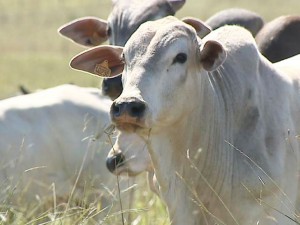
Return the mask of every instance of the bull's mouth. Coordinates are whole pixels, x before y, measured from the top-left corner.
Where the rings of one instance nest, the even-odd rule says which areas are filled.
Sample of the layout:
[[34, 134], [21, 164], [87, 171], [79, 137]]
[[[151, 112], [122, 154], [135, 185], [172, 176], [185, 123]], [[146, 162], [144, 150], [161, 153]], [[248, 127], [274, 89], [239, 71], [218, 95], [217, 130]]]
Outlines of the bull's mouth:
[[115, 123], [117, 129], [122, 131], [131, 132], [137, 132], [139, 130], [147, 129], [144, 124], [143, 122], [139, 121], [115, 121], [114, 119], [114, 123]]
[[116, 128], [122, 131], [131, 132], [137, 132], [137, 130], [144, 128], [136, 124], [128, 123], [117, 123], [116, 126]]

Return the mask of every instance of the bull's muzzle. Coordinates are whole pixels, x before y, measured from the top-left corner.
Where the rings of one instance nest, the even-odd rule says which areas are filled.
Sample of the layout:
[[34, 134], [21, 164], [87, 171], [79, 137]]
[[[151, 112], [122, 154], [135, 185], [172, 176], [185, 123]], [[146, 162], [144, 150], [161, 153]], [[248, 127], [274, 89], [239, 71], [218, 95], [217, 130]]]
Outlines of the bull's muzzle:
[[112, 156], [108, 157], [107, 156], [106, 162], [106, 166], [108, 170], [112, 173], [115, 173], [118, 167], [120, 167], [124, 164], [125, 160], [125, 156], [121, 153], [118, 153]]
[[144, 116], [146, 108], [146, 107], [145, 103], [138, 100], [131, 100], [133, 101], [117, 102], [113, 102], [112, 106], [111, 107], [110, 112], [112, 120], [118, 124], [119, 123], [126, 123], [134, 125], [139, 125], [140, 122]]

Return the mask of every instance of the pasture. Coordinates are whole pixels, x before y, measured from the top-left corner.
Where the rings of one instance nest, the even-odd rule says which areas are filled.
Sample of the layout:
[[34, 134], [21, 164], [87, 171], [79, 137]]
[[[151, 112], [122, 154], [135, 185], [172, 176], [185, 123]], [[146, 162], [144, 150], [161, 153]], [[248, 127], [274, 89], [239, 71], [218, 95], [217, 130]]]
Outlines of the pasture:
[[[111, 7], [111, 0], [88, 0], [84, 1], [74, 0], [53, 0], [49, 1], [35, 0], [20, 1], [16, 0], [0, 0], [0, 23], [2, 31], [0, 37], [0, 99], [14, 95], [18, 90], [18, 85], [23, 85], [31, 90], [46, 88], [65, 83], [73, 83], [82, 86], [89, 86], [98, 87], [100, 79], [70, 69], [68, 65], [71, 58], [82, 50], [82, 47], [70, 42], [58, 35], [57, 30], [60, 26], [76, 18], [89, 15], [107, 18]], [[65, 208], [51, 204], [41, 212], [37, 213], [39, 205], [35, 205], [25, 208], [21, 205], [11, 205], [0, 202], [0, 224], [43, 224], [62, 224], [66, 225], [73, 224], [122, 224], [120, 214], [112, 214], [102, 223], [95, 221], [93, 212], [97, 211], [100, 206], [96, 203], [91, 206], [69, 207]], [[223, 9], [231, 7], [242, 7], [256, 12], [264, 18], [266, 22], [280, 15], [294, 14], [299, 16], [300, 10], [300, 0], [265, 0], [262, 4], [262, 0], [226, 0], [222, 1], [212, 0], [187, 0], [185, 6], [177, 13], [176, 17], [193, 16], [204, 20], [213, 14]], [[133, 208], [130, 212], [134, 224], [148, 225], [152, 224], [165, 225], [169, 224], [164, 206], [157, 197], [153, 195], [147, 187], [138, 186]], [[142, 183], [146, 186], [143, 177], [139, 177]], [[44, 222], [47, 217], [51, 222]], [[129, 216], [126, 211], [125, 216]]]

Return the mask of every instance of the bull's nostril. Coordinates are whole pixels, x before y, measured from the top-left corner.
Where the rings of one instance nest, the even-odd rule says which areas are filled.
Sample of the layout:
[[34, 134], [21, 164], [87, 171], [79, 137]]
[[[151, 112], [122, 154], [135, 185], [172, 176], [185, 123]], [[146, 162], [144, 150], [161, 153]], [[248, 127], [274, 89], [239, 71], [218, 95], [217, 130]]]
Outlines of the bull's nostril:
[[113, 102], [113, 103], [111, 107], [111, 112], [110, 112], [113, 119], [118, 119], [122, 117], [123, 116], [128, 116], [128, 118], [134, 118], [136, 119], [141, 118], [145, 115], [144, 114], [146, 107], [144, 103], [140, 101], [134, 101], [130, 102], [119, 102], [121, 103]]
[[130, 116], [135, 117], [142, 117], [144, 113], [145, 109], [145, 104], [141, 102], [132, 102], [131, 104], [130, 102], [129, 108], [130, 106], [129, 112]]
[[108, 170], [113, 173], [115, 172], [117, 168], [123, 165], [125, 161], [125, 158], [123, 154], [121, 153], [119, 153], [115, 155], [106, 159], [106, 165]]
[[113, 103], [111, 107], [111, 110], [113, 117], [119, 117], [121, 114], [121, 106], [115, 103]]

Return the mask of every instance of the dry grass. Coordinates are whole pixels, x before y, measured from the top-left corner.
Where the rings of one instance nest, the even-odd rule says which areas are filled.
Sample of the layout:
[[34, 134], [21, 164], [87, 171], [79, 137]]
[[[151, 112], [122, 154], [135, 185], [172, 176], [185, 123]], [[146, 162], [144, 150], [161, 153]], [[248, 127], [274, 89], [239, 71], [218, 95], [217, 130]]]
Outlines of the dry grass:
[[[0, 43], [0, 98], [10, 96], [17, 92], [18, 85], [22, 84], [32, 90], [54, 86], [59, 84], [71, 82], [83, 86], [98, 86], [99, 82], [98, 78], [73, 71], [68, 66], [70, 58], [82, 50], [82, 48], [64, 39], [57, 34], [57, 28], [73, 19], [87, 15], [98, 16], [102, 18], [107, 18], [111, 5], [110, 0], [89, 0], [85, 1], [73, 0], [29, 0], [25, 1], [15, 0], [0, 0], [0, 24], [1, 28]], [[23, 195], [16, 196], [13, 188], [8, 188], [5, 192], [8, 198], [0, 203], [0, 224], [61, 224], [65, 225], [72, 224], [121, 224], [120, 213], [109, 211], [108, 216], [103, 221], [103, 214], [108, 212], [101, 210], [100, 202], [95, 199], [94, 203], [87, 206], [84, 199], [89, 197], [91, 191], [87, 189], [80, 201], [73, 199], [68, 207], [54, 198], [47, 204], [37, 201], [33, 204], [19, 204]], [[222, 9], [230, 7], [243, 7], [258, 12], [268, 21], [280, 15], [287, 14], [299, 14], [300, 0], [286, 0], [283, 5], [282, 0], [265, 0], [262, 4], [261, 0], [227, 0], [222, 1], [214, 0], [187, 0], [185, 7], [178, 13], [178, 17], [193, 16], [203, 19]], [[131, 217], [132, 224], [163, 225], [169, 224], [163, 204], [148, 189], [144, 180], [140, 178], [132, 208], [125, 211], [125, 218]], [[14, 203], [8, 200], [12, 195], [18, 200]], [[102, 219], [95, 218], [102, 213]], [[113, 206], [119, 207], [117, 200]], [[125, 207], [129, 203], [124, 202]], [[118, 195], [113, 197], [117, 199]]]
[[[27, 192], [30, 192], [32, 186], [22, 185], [22, 191], [18, 187], [19, 183], [18, 181], [7, 184], [1, 184], [0, 201], [0, 224], [14, 224], [18, 225], [23, 224], [56, 224], [70, 225], [77, 224], [105, 224], [109, 225], [114, 224], [122, 224], [121, 213], [119, 200], [121, 196], [123, 208], [123, 215], [125, 220], [125, 224], [151, 224], [156, 225], [158, 224], [165, 225], [169, 224], [166, 212], [164, 207], [160, 200], [147, 187], [145, 176], [141, 175], [137, 177], [135, 184], [130, 183], [119, 192], [117, 188], [112, 190], [106, 187], [95, 189], [92, 184], [88, 184], [84, 187], [83, 192], [74, 192], [70, 191], [68, 195], [64, 198], [57, 196], [53, 184], [48, 188], [45, 184], [45, 189], [50, 190], [45, 192], [46, 196], [36, 196], [35, 199], [27, 198]], [[123, 184], [127, 182], [123, 177]], [[27, 199], [31, 199], [29, 202]]]

